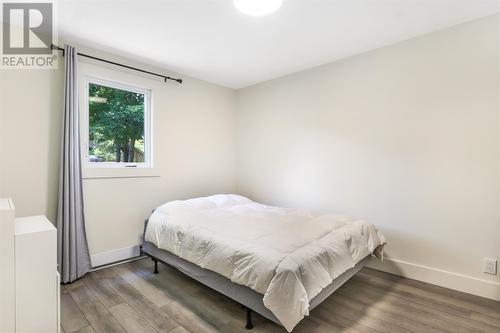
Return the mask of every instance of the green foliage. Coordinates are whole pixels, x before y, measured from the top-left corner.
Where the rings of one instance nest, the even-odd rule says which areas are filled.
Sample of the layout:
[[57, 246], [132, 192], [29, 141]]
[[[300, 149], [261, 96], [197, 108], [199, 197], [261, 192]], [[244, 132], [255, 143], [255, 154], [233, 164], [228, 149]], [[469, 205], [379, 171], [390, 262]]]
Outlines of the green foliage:
[[94, 84], [89, 84], [89, 137], [90, 141], [89, 154], [96, 156], [101, 161], [133, 162], [136, 149], [140, 146], [144, 146], [144, 94], [137, 93]]

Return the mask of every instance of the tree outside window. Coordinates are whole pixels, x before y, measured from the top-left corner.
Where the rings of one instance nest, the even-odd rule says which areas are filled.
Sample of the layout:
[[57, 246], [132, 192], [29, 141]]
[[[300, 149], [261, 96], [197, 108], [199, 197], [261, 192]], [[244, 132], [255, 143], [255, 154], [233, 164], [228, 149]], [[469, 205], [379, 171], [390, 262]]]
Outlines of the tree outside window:
[[89, 141], [88, 148], [88, 162], [144, 163], [146, 158], [145, 117], [146, 93], [126, 90], [95, 83], [88, 83], [88, 122], [89, 128], [88, 137]]

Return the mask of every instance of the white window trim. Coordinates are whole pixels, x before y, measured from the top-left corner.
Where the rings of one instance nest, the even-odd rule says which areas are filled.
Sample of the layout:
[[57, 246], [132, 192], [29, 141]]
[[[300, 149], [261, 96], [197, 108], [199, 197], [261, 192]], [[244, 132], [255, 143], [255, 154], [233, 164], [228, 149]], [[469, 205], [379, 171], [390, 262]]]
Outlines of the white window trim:
[[[153, 121], [152, 102], [152, 89], [122, 82], [90, 76], [85, 76], [84, 112], [83, 117], [83, 129], [82, 154], [83, 164], [85, 168], [92, 169], [153, 169], [153, 144], [152, 125]], [[144, 132], [145, 162], [141, 163], [127, 162], [90, 162], [89, 155], [89, 85], [92, 83], [118, 89], [128, 91], [144, 94], [145, 105], [144, 108]]]

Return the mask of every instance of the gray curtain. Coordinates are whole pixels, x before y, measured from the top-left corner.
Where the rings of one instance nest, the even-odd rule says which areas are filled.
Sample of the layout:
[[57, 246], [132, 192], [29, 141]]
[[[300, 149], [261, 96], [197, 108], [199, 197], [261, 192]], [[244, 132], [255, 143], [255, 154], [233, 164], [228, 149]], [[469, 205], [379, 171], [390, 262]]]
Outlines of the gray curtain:
[[76, 48], [66, 45], [64, 51], [65, 60], [64, 71], [64, 104], [60, 155], [58, 213], [57, 221], [58, 241], [58, 262], [62, 283], [69, 283], [85, 275], [91, 268], [91, 264], [86, 235], [82, 186], [79, 121], [78, 74], [77, 76], [78, 61]]

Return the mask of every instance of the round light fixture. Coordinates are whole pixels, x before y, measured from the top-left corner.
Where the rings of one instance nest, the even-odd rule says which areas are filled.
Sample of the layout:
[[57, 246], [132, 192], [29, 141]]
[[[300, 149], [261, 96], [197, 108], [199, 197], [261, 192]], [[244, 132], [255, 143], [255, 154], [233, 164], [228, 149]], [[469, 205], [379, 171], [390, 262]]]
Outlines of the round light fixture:
[[281, 7], [283, 0], [234, 0], [234, 4], [237, 9], [241, 12], [247, 15], [254, 16], [262, 16], [267, 15], [276, 11]]

